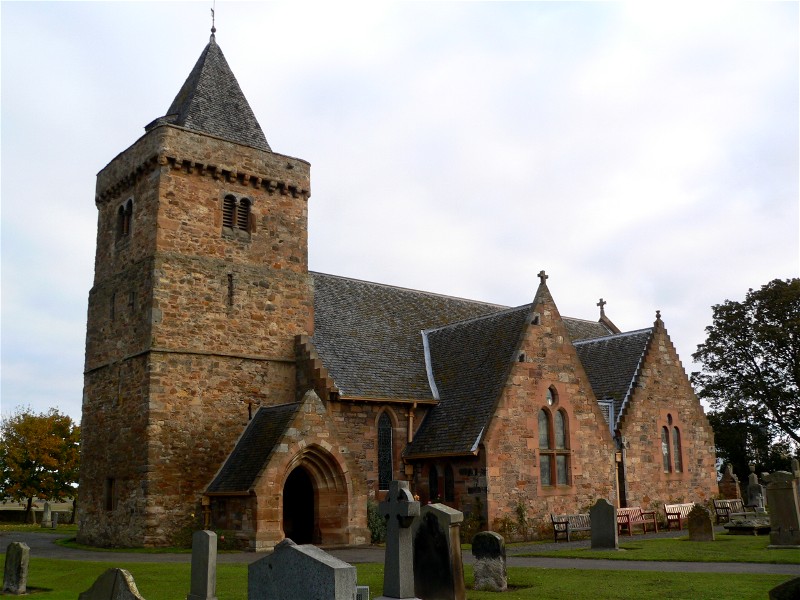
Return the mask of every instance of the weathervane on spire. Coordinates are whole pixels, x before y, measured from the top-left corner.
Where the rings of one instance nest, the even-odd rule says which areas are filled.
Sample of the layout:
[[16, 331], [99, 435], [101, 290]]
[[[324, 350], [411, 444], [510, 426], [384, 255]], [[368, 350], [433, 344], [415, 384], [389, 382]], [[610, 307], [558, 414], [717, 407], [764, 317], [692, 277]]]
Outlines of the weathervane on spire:
[[211, 32], [212, 36], [214, 35], [216, 31], [215, 24], [215, 0], [213, 0], [212, 3], [211, 13], [212, 19], [212, 25]]

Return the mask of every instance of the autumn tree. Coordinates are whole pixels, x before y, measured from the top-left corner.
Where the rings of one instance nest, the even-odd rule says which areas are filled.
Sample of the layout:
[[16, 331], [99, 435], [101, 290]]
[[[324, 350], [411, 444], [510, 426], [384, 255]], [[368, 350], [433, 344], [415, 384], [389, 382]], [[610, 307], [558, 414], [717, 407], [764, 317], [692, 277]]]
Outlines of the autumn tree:
[[776, 279], [756, 290], [750, 289], [742, 302], [728, 300], [713, 307], [713, 323], [706, 328], [707, 339], [692, 357], [704, 370], [692, 375], [692, 381], [700, 398], [709, 402], [711, 409], [709, 417], [714, 426], [719, 454], [734, 463], [735, 470], [741, 477], [746, 468], [737, 464], [747, 460], [764, 469], [775, 463], [776, 454], [786, 454], [787, 467], [792, 445], [800, 448], [800, 278], [783, 280]]
[[18, 408], [14, 414], [0, 420], [0, 496], [19, 501], [27, 499], [26, 520], [30, 519], [33, 497], [56, 501], [75, 494], [74, 484], [78, 481], [80, 431], [69, 416], [60, 414], [55, 408], [45, 413], [35, 414], [29, 409]]

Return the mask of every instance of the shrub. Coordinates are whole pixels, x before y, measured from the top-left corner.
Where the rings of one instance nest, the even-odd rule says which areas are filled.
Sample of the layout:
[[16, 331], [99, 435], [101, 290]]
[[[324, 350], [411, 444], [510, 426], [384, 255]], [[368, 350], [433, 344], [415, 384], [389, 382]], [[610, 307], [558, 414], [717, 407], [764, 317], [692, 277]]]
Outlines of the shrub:
[[367, 503], [367, 508], [368, 526], [372, 543], [384, 543], [386, 536], [386, 521], [380, 516], [378, 505], [375, 501], [370, 499]]

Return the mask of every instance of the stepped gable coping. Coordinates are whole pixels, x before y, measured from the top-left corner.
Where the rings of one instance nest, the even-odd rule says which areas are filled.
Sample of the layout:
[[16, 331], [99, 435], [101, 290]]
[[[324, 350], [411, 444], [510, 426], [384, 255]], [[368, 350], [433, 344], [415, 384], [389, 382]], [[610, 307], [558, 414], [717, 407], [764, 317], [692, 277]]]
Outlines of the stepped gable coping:
[[475, 453], [514, 363], [526, 327], [531, 321], [532, 305], [529, 304], [425, 331], [427, 355], [426, 359], [433, 386], [439, 393], [440, 402], [428, 415], [404, 455], [408, 458], [421, 458], [426, 456], [465, 455]]
[[262, 129], [212, 33], [210, 39], [169, 108], [166, 115], [156, 119], [145, 127], [146, 131], [165, 123], [174, 124], [266, 151], [271, 151]]
[[654, 330], [652, 327], [591, 339], [572, 342], [587, 375], [597, 401], [612, 398], [614, 406], [614, 421], [611, 425], [613, 431], [617, 429], [624, 409], [632, 393], [641, 370], [645, 354]]
[[264, 466], [268, 461], [275, 447], [300, 407], [301, 403], [293, 403], [259, 408], [241, 435], [234, 448], [206, 490], [205, 495], [239, 495], [248, 493]]

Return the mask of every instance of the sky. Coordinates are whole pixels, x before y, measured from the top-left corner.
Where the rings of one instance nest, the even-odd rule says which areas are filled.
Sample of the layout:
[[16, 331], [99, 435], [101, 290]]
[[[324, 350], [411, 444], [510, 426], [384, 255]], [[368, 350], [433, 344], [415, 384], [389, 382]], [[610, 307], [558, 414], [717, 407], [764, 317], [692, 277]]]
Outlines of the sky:
[[[607, 314], [622, 331], [651, 327], [658, 309], [687, 372], [699, 369], [690, 359], [712, 319], [712, 305], [743, 298], [749, 288], [800, 275], [798, 2], [585, 2], [314, 2], [246, 3], [216, 1], [216, 38], [274, 151], [310, 161], [309, 260], [311, 270], [511, 306], [531, 302], [542, 270], [562, 316], [597, 320], [602, 296]], [[4, 416], [23, 406], [38, 412], [54, 407], [80, 421], [87, 302], [93, 279], [97, 211], [94, 205], [95, 174], [143, 134], [145, 125], [166, 111], [209, 39], [212, 2], [1, 2], [0, 7], [0, 353], [0, 408]]]

